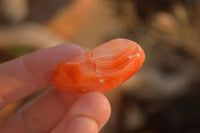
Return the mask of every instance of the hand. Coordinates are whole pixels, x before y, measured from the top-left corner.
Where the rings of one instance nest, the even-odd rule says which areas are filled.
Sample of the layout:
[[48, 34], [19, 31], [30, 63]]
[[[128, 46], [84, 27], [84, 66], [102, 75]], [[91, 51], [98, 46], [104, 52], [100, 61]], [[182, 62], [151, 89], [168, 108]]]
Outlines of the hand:
[[[0, 126], [0, 132], [3, 133], [71, 133], [97, 133], [103, 126], [107, 121], [110, 115], [110, 105], [108, 101], [103, 94], [96, 92], [91, 92], [83, 95], [79, 94], [65, 93], [57, 91], [53, 86], [51, 89], [45, 92], [35, 99], [27, 104], [21, 109], [10, 119], [6, 122]], [[52, 86], [51, 79], [51, 74], [54, 66], [61, 62], [71, 58], [79, 55], [83, 52], [80, 47], [70, 44], [66, 44], [51, 48], [38, 51], [25, 56], [20, 57], [14, 60], [1, 64], [0, 65], [0, 109], [6, 105], [21, 99], [39, 90]]]

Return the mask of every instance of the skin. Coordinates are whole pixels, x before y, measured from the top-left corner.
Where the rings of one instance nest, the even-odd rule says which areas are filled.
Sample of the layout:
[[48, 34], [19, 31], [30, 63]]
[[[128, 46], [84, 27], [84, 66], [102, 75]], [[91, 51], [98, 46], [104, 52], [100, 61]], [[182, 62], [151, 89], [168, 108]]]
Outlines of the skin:
[[66, 60], [77, 56], [83, 53], [82, 49], [76, 45], [70, 44], [66, 44], [38, 51], [18, 58], [0, 65], [0, 109], [7, 105], [23, 98], [29, 95], [44, 88], [52, 87], [46, 91], [36, 98], [28, 103], [22, 108], [11, 118], [6, 122], [0, 126], [0, 132], [3, 133], [70, 133], [98, 133], [99, 131], [109, 119], [111, 110], [110, 105], [107, 99], [103, 94], [96, 92], [92, 92], [84, 94], [68, 93], [64, 93], [57, 90], [52, 86], [51, 76], [53, 68], [57, 64]]

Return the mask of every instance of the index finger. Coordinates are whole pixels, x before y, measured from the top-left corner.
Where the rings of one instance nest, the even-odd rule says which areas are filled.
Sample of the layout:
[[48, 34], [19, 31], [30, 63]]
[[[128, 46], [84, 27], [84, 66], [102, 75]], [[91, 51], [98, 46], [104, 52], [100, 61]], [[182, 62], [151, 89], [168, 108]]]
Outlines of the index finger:
[[4, 106], [5, 105], [20, 99], [27, 96], [36, 91], [50, 86], [52, 85], [51, 80], [51, 74], [54, 66], [63, 61], [74, 57], [79, 55], [84, 52], [83, 51], [79, 46], [71, 44], [63, 44], [65, 45], [61, 45], [54, 47], [42, 50], [37, 51], [28, 55], [23, 56], [8, 62], [1, 64], [0, 65], [0, 108]]

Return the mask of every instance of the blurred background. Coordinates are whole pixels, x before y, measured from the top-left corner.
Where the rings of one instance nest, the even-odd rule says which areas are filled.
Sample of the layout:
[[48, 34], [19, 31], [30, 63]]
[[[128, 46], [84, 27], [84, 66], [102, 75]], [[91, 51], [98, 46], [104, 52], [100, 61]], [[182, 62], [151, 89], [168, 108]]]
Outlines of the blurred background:
[[[125, 38], [133, 40], [140, 44], [143, 48], [146, 54], [146, 60], [141, 70], [133, 77], [116, 89], [105, 93], [111, 103], [112, 109], [112, 115], [106, 126], [102, 129], [101, 133], [200, 133], [200, 36], [200, 0], [55, 0], [0, 0], [0, 63], [34, 51], [45, 48], [64, 43], [77, 43], [87, 51], [106, 41], [116, 38]], [[34, 95], [23, 100], [10, 105], [3, 109], [0, 113], [0, 124], [6, 120], [18, 109], [26, 102], [36, 96]]]

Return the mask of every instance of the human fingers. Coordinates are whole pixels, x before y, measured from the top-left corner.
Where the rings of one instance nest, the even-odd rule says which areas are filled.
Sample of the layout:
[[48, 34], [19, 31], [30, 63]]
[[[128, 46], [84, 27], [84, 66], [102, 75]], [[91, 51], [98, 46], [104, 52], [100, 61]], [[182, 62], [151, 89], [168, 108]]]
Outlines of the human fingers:
[[12, 132], [21, 133], [27, 133], [31, 132], [38, 133], [43, 133], [48, 132], [57, 125], [61, 119], [65, 116], [66, 112], [68, 112], [69, 108], [73, 105], [80, 95], [76, 94], [68, 93], [62, 93], [53, 88], [53, 89], [50, 90], [44, 93], [40, 96], [28, 103], [22, 108], [10, 119], [6, 122], [0, 126], [0, 132], [3, 133], [14, 133]]
[[[0, 126], [0, 133], [11, 133], [16, 132], [25, 133], [34, 132], [41, 133], [48, 132], [57, 133], [64, 132], [75, 133], [73, 132], [81, 133], [80, 130], [84, 131], [87, 133], [94, 133], [98, 131], [105, 123], [108, 119], [110, 115], [110, 105], [106, 98], [101, 93], [93, 92], [81, 96], [76, 94], [66, 93], [61, 93], [54, 89], [44, 94], [32, 102], [27, 105], [23, 108], [11, 119], [7, 122]], [[74, 132], [70, 131], [74, 129]]]
[[51, 133], [62, 133], [60, 132], [67, 133], [98, 133], [98, 132], [108, 120], [109, 119], [111, 110], [110, 105], [107, 99], [103, 94], [95, 92], [90, 92], [80, 97], [71, 108], [67, 114], [57, 126], [53, 129]]
[[83, 51], [79, 46], [71, 44], [63, 44], [65, 45], [61, 45], [54, 47], [37, 51], [33, 53], [26, 55], [5, 63], [1, 64], [0, 65], [0, 109], [7, 104], [11, 103], [24, 97], [29, 95], [34, 92], [41, 89], [51, 86], [51, 74], [54, 66], [63, 61], [74, 57], [79, 55], [84, 52]]

